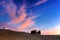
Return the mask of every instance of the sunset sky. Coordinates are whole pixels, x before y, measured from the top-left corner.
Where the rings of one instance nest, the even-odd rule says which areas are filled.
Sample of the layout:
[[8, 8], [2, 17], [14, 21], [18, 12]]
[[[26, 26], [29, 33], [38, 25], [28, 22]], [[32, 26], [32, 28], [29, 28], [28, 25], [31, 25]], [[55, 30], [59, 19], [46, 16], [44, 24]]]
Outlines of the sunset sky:
[[37, 30], [41, 30], [42, 35], [60, 35], [60, 0], [0, 0], [0, 29], [8, 29], [16, 31], [21, 31], [30, 32], [32, 30], [36, 29]]

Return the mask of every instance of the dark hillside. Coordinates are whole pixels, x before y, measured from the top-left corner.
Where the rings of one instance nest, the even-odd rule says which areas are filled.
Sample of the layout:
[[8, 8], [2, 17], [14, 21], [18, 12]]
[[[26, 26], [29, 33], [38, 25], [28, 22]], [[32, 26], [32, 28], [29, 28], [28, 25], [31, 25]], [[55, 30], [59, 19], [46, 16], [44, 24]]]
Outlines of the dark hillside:
[[21, 32], [17, 32], [9, 30], [0, 29], [0, 40], [42, 40], [42, 38], [38, 37], [39, 36], [28, 34], [30, 33]]

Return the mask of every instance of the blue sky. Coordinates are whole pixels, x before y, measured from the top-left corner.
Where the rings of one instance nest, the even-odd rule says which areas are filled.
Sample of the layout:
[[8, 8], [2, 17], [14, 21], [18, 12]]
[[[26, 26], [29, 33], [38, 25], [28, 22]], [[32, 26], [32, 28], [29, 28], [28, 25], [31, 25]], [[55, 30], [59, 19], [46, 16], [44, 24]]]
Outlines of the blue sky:
[[[40, 25], [46, 25], [41, 29], [45, 30], [43, 29], [49, 29], [53, 27], [57, 24], [60, 24], [60, 1], [58, 0], [48, 0], [48, 1], [42, 4], [35, 7], [31, 7], [30, 10], [32, 9], [32, 11], [34, 15], [38, 15], [41, 14], [41, 16], [40, 16], [35, 19], [36, 23], [37, 26], [38, 24], [40, 29]], [[37, 12], [36, 13], [36, 11], [37, 11]]]

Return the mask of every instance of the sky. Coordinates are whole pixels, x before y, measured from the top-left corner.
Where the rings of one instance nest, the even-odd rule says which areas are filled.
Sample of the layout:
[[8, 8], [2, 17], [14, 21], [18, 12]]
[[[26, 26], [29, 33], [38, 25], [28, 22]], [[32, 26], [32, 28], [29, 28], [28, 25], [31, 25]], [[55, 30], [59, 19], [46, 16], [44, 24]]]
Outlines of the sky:
[[15, 31], [19, 31], [30, 32], [32, 30], [38, 30], [36, 31], [41, 30], [41, 34], [44, 35], [60, 35], [60, 0], [0, 0], [0, 29], [7, 29]]

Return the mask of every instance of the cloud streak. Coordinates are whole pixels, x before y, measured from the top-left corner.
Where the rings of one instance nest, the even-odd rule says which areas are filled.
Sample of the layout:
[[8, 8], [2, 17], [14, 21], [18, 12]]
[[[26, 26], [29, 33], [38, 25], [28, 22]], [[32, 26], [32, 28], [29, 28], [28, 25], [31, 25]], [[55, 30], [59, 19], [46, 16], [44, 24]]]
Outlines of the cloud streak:
[[26, 16], [27, 16], [26, 12], [23, 5], [22, 7], [21, 5], [21, 9], [19, 9], [18, 14], [20, 16], [13, 20], [14, 23], [19, 23], [25, 20]]
[[35, 21], [29, 18], [27, 19], [26, 20], [20, 27], [17, 28], [20, 29], [24, 29], [30, 26], [35, 24]]
[[39, 0], [39, 2], [35, 3], [35, 6], [41, 5], [41, 4], [46, 2], [48, 0]]
[[6, 9], [9, 15], [12, 19], [16, 18], [16, 6], [12, 4], [8, 4], [6, 7]]

